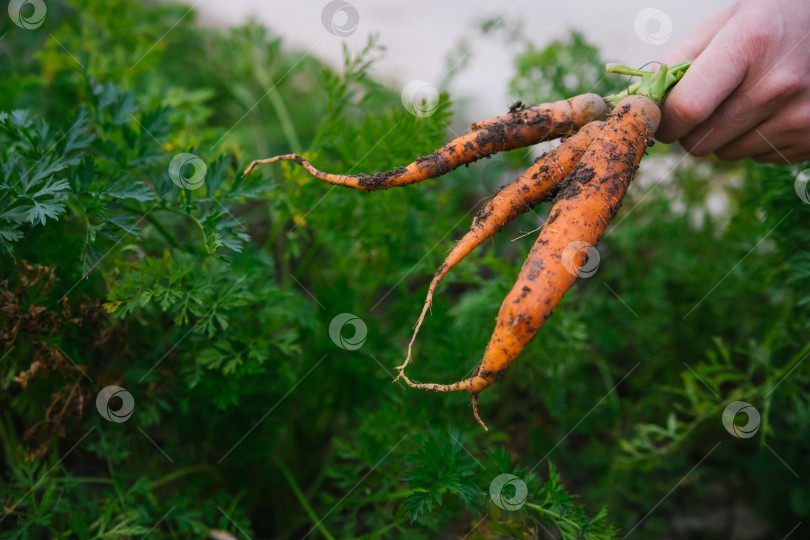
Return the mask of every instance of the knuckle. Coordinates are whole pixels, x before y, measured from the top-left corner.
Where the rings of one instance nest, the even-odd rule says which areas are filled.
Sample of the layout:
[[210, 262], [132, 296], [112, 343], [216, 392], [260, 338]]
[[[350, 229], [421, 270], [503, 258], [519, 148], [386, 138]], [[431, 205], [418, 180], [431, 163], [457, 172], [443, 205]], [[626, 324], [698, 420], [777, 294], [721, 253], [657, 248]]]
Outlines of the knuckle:
[[775, 34], [770, 25], [764, 23], [760, 20], [739, 25], [738, 30], [740, 38], [738, 42], [742, 54], [749, 58], [756, 59], [760, 59], [764, 58], [775, 43]]
[[749, 94], [743, 91], [732, 91], [729, 97], [720, 105], [721, 115], [721, 120], [725, 125], [738, 127], [749, 126], [756, 118], [757, 110], [752, 99]]
[[781, 126], [783, 132], [788, 134], [796, 140], [807, 141], [810, 145], [810, 139], [806, 138], [806, 134], [810, 128], [810, 100], [806, 103], [799, 103], [795, 106], [791, 107], [786, 107], [775, 116], [774, 122]]
[[802, 74], [794, 71], [783, 71], [773, 76], [769, 77], [768, 86], [766, 93], [770, 99], [775, 100], [785, 99], [794, 95], [802, 88], [805, 83]]
[[805, 135], [810, 127], [810, 106], [808, 107], [802, 108], [790, 115], [785, 120], [788, 129], [796, 133], [800, 141], [801, 140], [808, 140]]

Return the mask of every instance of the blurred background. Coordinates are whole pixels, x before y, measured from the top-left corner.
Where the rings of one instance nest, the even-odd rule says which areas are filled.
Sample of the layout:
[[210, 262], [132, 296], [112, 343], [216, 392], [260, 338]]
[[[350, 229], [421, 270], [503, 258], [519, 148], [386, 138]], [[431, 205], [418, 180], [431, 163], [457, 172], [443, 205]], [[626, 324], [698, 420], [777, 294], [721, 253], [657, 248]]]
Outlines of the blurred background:
[[[707, 15], [735, 3], [730, 0], [710, 0], [702, 2], [670, 2], [642, 0], [577, 0], [566, 2], [519, 0], [500, 1], [436, 2], [421, 0], [405, 3], [362, 1], [352, 2], [350, 9], [337, 9], [329, 22], [346, 31], [332, 35], [318, 24], [325, 2], [265, 2], [253, 0], [226, 1], [200, 0], [194, 4], [203, 23], [214, 26], [239, 25], [253, 19], [282, 37], [287, 45], [306, 51], [335, 66], [342, 60], [342, 44], [359, 49], [369, 34], [379, 34], [386, 51], [369, 71], [376, 78], [395, 87], [412, 80], [422, 80], [451, 92], [456, 101], [464, 100], [466, 106], [458, 113], [467, 119], [500, 115], [505, 107], [520, 97], [508, 91], [508, 82], [514, 73], [512, 59], [523, 45], [517, 33], [537, 47], [543, 47], [554, 40], [565, 38], [571, 30], [582, 32], [610, 61], [638, 67], [656, 59], [688, 36]], [[639, 30], [647, 39], [640, 38], [636, 30], [636, 17], [644, 10], [653, 10], [639, 21]], [[482, 22], [497, 22], [488, 33], [479, 32]]]
[[[290, 163], [267, 165], [243, 175], [253, 159], [297, 151], [321, 169], [345, 173], [384, 171], [411, 162], [468, 129], [469, 122], [505, 113], [511, 102], [541, 103], [592, 91], [605, 96], [627, 87], [626, 77], [604, 76], [605, 61], [642, 66], [675, 45], [723, 2], [472, 2], [396, 4], [364, 1], [183, 3], [124, 0], [9, 1], [0, 27], [0, 538], [557, 538], [803, 539], [810, 509], [808, 485], [810, 313], [810, 171], [805, 164], [785, 166], [691, 158], [676, 144], [650, 147], [621, 210], [598, 245], [599, 269], [575, 285], [510, 370], [479, 399], [487, 433], [472, 418], [468, 395], [418, 392], [391, 380], [403, 357], [431, 277], [484, 202], [556, 142], [503, 153], [415, 186], [368, 193], [323, 184]], [[412, 379], [449, 383], [464, 377], [479, 363], [499, 308], [549, 211], [545, 203], [517, 219], [445, 277], [416, 344]]]

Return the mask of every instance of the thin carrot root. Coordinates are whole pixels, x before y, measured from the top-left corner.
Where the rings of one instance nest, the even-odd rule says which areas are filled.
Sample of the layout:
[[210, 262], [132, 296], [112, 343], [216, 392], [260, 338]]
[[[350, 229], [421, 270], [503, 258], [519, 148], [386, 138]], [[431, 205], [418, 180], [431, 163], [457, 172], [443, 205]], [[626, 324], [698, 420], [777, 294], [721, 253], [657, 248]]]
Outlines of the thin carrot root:
[[595, 121], [588, 124], [537, 161], [519, 177], [499, 191], [477, 214], [470, 230], [455, 246], [439, 269], [430, 283], [426, 299], [409, 344], [405, 362], [397, 368], [401, 374], [411, 361], [413, 346], [420, 328], [431, 305], [433, 297], [440, 281], [469, 254], [518, 216], [530, 210], [536, 205], [548, 199], [573, 168], [605, 124], [600, 121]]
[[488, 428], [481, 418], [478, 411], [478, 397], [479, 393], [471, 393], [471, 401], [473, 412], [475, 418], [485, 431], [488, 431]]
[[433, 296], [438, 284], [438, 282], [444, 274], [440, 276], [438, 274], [431, 283], [428, 290], [427, 296], [420, 315], [415, 326], [414, 332], [408, 346], [407, 355], [403, 364], [395, 368], [399, 371], [399, 373], [395, 380], [401, 378], [405, 378], [404, 371], [409, 364], [412, 358], [412, 349], [420, 328], [431, 305]]
[[529, 146], [545, 140], [550, 140], [575, 132], [593, 120], [604, 119], [610, 110], [604, 98], [594, 94], [584, 94], [566, 100], [524, 108], [474, 125], [471, 132], [455, 139], [427, 156], [422, 156], [409, 165], [388, 171], [371, 174], [346, 175], [329, 173], [318, 170], [302, 157], [293, 153], [252, 162], [245, 171], [246, 176], [257, 166], [284, 160], [292, 160], [303, 167], [314, 177], [329, 183], [369, 191], [408, 185], [440, 176], [456, 168], [501, 151]]
[[[257, 165], [270, 164], [278, 161], [289, 160], [294, 160], [305, 167], [312, 167], [304, 158], [296, 154], [284, 154], [286, 155], [281, 155], [270, 158], [252, 161], [242, 174], [246, 175], [250, 174]], [[306, 165], [302, 165], [305, 161]]]
[[450, 384], [422, 383], [412, 382], [406, 375], [402, 374], [400, 376], [410, 387], [423, 390], [431, 390], [441, 392], [447, 392], [469, 390], [472, 378]]
[[471, 395], [471, 403], [474, 416], [486, 432], [488, 428], [481, 418], [478, 411], [478, 396], [480, 392], [473, 390], [476, 384], [481, 382], [480, 378], [476, 375], [470, 378], [450, 384], [420, 383], [416, 383], [412, 381], [401, 370], [395, 381], [401, 378], [410, 387], [423, 390], [431, 390], [441, 392], [466, 391], [470, 391]]

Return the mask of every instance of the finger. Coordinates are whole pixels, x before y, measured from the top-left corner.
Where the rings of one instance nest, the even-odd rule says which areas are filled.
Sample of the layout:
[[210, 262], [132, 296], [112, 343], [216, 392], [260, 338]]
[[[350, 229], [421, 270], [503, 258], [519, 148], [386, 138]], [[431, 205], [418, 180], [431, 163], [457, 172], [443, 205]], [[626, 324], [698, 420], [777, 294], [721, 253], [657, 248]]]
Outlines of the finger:
[[737, 8], [736, 3], [710, 15], [675, 48], [667, 53], [660, 59], [660, 63], [670, 65], [684, 61], [694, 59], [702, 52], [719, 30], [726, 23]]
[[772, 153], [778, 148], [786, 148], [794, 145], [795, 141], [801, 140], [803, 130], [787, 130], [781, 114], [777, 117], [768, 119], [754, 128], [719, 148], [714, 151], [719, 158], [726, 161], [736, 161], [748, 157]]
[[795, 164], [804, 162], [810, 160], [810, 152], [806, 149], [792, 147], [777, 150], [755, 156], [751, 159], [760, 163], [791, 164]]
[[[731, 143], [754, 129], [780, 109], [780, 103], [773, 101], [766, 101], [762, 103], [754, 103], [751, 97], [751, 92], [745, 83], [724, 100], [707, 120], [700, 124], [681, 139], [683, 146], [689, 149], [690, 153], [700, 156], [707, 155]], [[711, 137], [706, 136], [711, 131]]]
[[732, 25], [726, 25], [711, 41], [704, 51], [700, 54], [681, 80], [668, 95], [662, 106], [662, 122], [656, 137], [663, 142], [672, 142], [681, 138], [707, 119], [722, 102], [743, 80], [748, 68], [748, 63], [745, 56], [736, 44], [738, 40]]

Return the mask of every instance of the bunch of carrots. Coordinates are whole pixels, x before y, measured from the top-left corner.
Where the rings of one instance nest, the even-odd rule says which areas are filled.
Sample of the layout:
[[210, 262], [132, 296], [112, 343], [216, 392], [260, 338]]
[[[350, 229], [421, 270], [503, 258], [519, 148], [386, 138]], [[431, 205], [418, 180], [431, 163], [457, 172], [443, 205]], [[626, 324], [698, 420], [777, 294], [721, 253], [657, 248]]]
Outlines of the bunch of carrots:
[[[320, 171], [299, 155], [289, 154], [252, 162], [244, 174], [249, 174], [256, 165], [292, 159], [316, 178], [334, 184], [369, 191], [409, 185], [440, 176], [460, 166], [502, 151], [515, 149], [562, 137], [561, 144], [543, 156], [519, 177], [501, 189], [475, 216], [470, 230], [456, 245], [438, 270], [429, 286], [426, 299], [398, 377], [414, 388], [444, 392], [463, 390], [470, 391], [475, 418], [487, 430], [478, 413], [477, 400], [478, 394], [501, 376], [550, 317], [554, 308], [576, 279], [577, 272], [587, 261], [587, 250], [578, 249], [571, 253], [569, 246], [594, 246], [620, 208], [622, 200], [661, 119], [660, 106], [668, 90], [680, 79], [692, 63], [688, 61], [668, 67], [664, 64], [655, 72], [641, 71], [615, 64], [607, 64], [608, 72], [641, 76], [641, 81], [619, 94], [607, 97], [585, 94], [557, 102], [519, 108], [513, 106], [508, 114], [474, 124], [470, 132], [406, 166], [375, 174], [341, 175]], [[545, 201], [554, 202], [550, 213], [513, 286], [500, 307], [495, 328], [482, 360], [470, 378], [451, 384], [418, 383], [410, 380], [404, 371], [411, 361], [413, 345], [439, 283], [465, 257], [518, 216]]]

